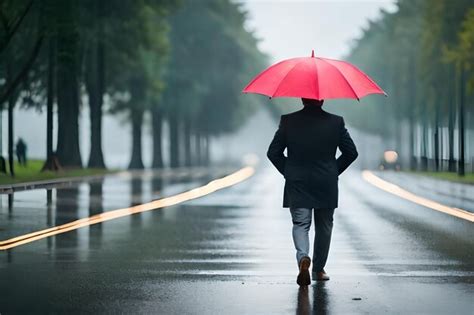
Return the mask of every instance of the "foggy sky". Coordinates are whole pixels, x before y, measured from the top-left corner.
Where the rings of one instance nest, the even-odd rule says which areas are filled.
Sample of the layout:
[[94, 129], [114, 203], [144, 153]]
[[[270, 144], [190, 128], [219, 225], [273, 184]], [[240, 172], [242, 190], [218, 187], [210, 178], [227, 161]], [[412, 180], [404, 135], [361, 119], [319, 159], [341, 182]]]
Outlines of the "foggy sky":
[[255, 31], [257, 37], [261, 39], [260, 48], [271, 56], [271, 61], [275, 62], [284, 59], [302, 56], [310, 56], [312, 48], [317, 56], [333, 58], [341, 58], [349, 52], [350, 42], [361, 34], [361, 28], [367, 25], [367, 20], [377, 18], [382, 8], [390, 12], [395, 10], [394, 0], [376, 0], [368, 1], [346, 0], [308, 0], [304, 1], [290, 0], [240, 0], [244, 7], [250, 13], [247, 28]]

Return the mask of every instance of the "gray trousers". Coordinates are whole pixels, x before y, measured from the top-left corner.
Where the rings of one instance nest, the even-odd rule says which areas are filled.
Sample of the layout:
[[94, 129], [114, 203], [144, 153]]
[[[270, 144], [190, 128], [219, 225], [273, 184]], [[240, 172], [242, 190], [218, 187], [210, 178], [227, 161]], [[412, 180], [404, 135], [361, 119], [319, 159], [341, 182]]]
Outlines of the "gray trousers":
[[[334, 209], [314, 209], [315, 233], [313, 248], [312, 271], [317, 272], [322, 271], [326, 263], [329, 251], [333, 224]], [[309, 240], [308, 233], [311, 226], [313, 209], [307, 208], [290, 208], [293, 225], [292, 234], [296, 252], [296, 258], [298, 266], [301, 258], [307, 256], [309, 257]]]

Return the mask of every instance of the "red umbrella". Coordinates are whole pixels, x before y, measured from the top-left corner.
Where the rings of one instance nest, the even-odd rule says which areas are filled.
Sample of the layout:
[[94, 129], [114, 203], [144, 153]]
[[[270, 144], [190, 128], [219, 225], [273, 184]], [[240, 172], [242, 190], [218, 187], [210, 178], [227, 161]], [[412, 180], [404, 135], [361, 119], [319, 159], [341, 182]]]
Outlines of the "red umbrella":
[[323, 99], [348, 98], [359, 99], [369, 94], [386, 94], [371, 78], [356, 67], [348, 62], [318, 57], [314, 57], [314, 49], [311, 57], [303, 57], [284, 60], [269, 67], [254, 78], [243, 90], [244, 93], [254, 93], [261, 94], [271, 97], [296, 97], [322, 100]]

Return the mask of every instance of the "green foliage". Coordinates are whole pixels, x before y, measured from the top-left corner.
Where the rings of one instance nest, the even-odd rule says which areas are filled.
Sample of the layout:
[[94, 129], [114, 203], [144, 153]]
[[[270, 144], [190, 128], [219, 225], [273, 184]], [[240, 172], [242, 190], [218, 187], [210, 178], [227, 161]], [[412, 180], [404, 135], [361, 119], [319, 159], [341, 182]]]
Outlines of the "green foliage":
[[135, 112], [142, 112], [149, 109], [157, 104], [164, 87], [162, 76], [162, 70], [167, 57], [169, 47], [167, 34], [169, 29], [165, 19], [169, 9], [158, 1], [134, 1], [124, 2], [128, 5], [124, 9], [123, 2], [119, 1], [117, 7], [122, 12], [116, 16], [111, 14], [107, 34], [109, 48], [108, 53], [108, 91], [112, 97], [112, 105], [110, 112], [128, 111], [131, 115]]
[[[246, 15], [240, 4], [230, 0], [177, 1], [167, 0], [2, 0], [0, 4], [0, 55], [5, 62], [0, 62], [0, 97], [8, 85], [7, 64], [12, 66], [14, 76], [25, 67], [25, 74], [12, 96], [18, 97], [21, 105], [40, 109], [45, 108], [47, 98], [58, 107], [58, 155], [65, 162], [79, 156], [79, 134], [77, 124], [79, 113], [79, 101], [84, 99], [80, 93], [87, 94], [92, 117], [101, 117], [102, 103], [110, 113], [126, 113], [126, 117], [133, 121], [133, 138], [139, 142], [143, 114], [148, 111], [159, 114], [177, 115], [177, 121], [186, 123], [188, 141], [192, 135], [208, 136], [236, 130], [258, 107], [266, 103], [265, 98], [242, 95], [241, 90], [256, 72], [267, 65], [267, 57], [258, 50], [256, 37], [244, 27]], [[44, 45], [34, 59], [30, 58], [35, 43], [34, 39], [44, 39]], [[100, 124], [96, 123], [90, 135], [100, 137]], [[64, 145], [72, 143], [74, 151]], [[81, 161], [73, 162], [80, 167]], [[28, 65], [29, 58], [35, 61]]]
[[[5, 0], [0, 2], [0, 98], [4, 95], [13, 81], [20, 77], [22, 78], [21, 83], [13, 92], [11, 95], [15, 100], [20, 99], [21, 103], [28, 105], [36, 105], [41, 98], [39, 92], [30, 90], [30, 85], [34, 86], [40, 73], [38, 69], [35, 71], [25, 71], [24, 66], [28, 62], [35, 59], [34, 47], [43, 35], [43, 29], [45, 29], [45, 24], [42, 18], [42, 10], [44, 5], [31, 0]], [[5, 108], [5, 102], [0, 106]], [[24, 76], [20, 75], [24, 72]]]
[[207, 0], [198, 2], [194, 1], [183, 1], [181, 8], [169, 18], [171, 30], [170, 34], [171, 52], [165, 75], [166, 89], [164, 95], [164, 105], [168, 115], [177, 115], [182, 118], [191, 120], [193, 127], [208, 134], [215, 134], [234, 131], [256, 108], [261, 103], [262, 99], [256, 98], [248, 99], [243, 97], [241, 90], [257, 69], [263, 68], [266, 64], [266, 57], [257, 50], [257, 42], [253, 34], [243, 28], [246, 17], [239, 4], [224, 0]]
[[444, 53], [445, 61], [449, 62], [453, 62], [459, 65], [463, 65], [470, 75], [469, 74], [468, 80], [469, 90], [471, 93], [474, 92], [474, 27], [474, 8], [471, 8], [466, 15], [465, 19], [462, 24], [462, 28], [458, 35], [458, 42], [456, 46], [452, 48], [445, 48]]
[[[462, 59], [465, 68], [472, 64], [474, 30], [474, 2], [467, 0], [439, 0], [435, 1], [423, 0], [399, 0], [397, 4], [398, 8], [394, 13], [381, 12], [380, 17], [375, 21], [371, 21], [368, 28], [364, 30], [362, 37], [356, 40], [347, 59], [375, 79], [388, 94], [389, 98], [372, 97], [361, 100], [362, 106], [345, 106], [340, 110], [352, 124], [363, 130], [386, 135], [394, 135], [393, 130], [387, 126], [399, 126], [401, 121], [413, 119], [422, 122], [426, 120], [433, 123], [437, 110], [444, 118], [454, 101], [456, 75], [455, 70], [456, 66]], [[447, 125], [447, 119], [440, 119], [439, 125]]]

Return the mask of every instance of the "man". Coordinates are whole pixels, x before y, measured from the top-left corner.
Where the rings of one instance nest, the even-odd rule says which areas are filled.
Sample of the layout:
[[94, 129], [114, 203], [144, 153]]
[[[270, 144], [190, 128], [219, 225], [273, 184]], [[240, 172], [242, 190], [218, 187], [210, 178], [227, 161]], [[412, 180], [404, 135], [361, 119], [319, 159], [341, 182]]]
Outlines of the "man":
[[[311, 262], [309, 255], [309, 241], [308, 234], [311, 224], [313, 209], [315, 221], [315, 234], [313, 252], [312, 278], [318, 280], [330, 280], [324, 269], [328, 255], [332, 231], [334, 210], [338, 205], [338, 177], [358, 156], [356, 148], [346, 128], [342, 117], [325, 112], [322, 108], [323, 100], [302, 99], [304, 109], [296, 112], [281, 116], [279, 127], [268, 149], [267, 156], [273, 164], [285, 178], [283, 207], [290, 208], [293, 225], [292, 235], [296, 251], [296, 255], [299, 272], [297, 279], [298, 285], [309, 285], [311, 281], [309, 273]], [[338, 147], [342, 153], [336, 160], [335, 155]], [[287, 148], [287, 157], [283, 154]]]
[[27, 165], [27, 160], [26, 156], [27, 150], [27, 146], [25, 142], [22, 138], [19, 138], [19, 139], [16, 145], [16, 153], [18, 161], [20, 165], [25, 166]]

